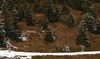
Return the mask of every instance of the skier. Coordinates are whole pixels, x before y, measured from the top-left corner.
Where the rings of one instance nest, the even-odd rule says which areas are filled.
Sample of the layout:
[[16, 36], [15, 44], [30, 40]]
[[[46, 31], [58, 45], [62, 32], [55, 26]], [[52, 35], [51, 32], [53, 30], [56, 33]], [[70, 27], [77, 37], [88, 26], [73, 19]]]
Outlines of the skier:
[[66, 52], [71, 50], [69, 48], [67, 45], [64, 45], [64, 46], [66, 50]]
[[84, 50], [84, 45], [82, 45], [82, 53]]
[[10, 53], [11, 45], [9, 42], [6, 42], [8, 50]]
[[18, 48], [14, 46], [9, 43], [9, 40], [7, 40], [6, 44], [6, 48], [7, 46], [9, 53], [11, 50], [10, 51], [11, 47], [15, 48], [16, 49]]

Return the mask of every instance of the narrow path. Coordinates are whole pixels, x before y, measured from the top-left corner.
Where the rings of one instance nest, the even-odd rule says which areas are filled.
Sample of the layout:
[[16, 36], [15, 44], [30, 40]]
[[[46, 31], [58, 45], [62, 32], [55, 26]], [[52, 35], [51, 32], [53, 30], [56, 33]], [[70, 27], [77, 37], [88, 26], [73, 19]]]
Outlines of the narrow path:
[[0, 56], [3, 57], [8, 57], [9, 58], [17, 56], [25, 56], [30, 59], [32, 55], [33, 56], [43, 56], [48, 55], [59, 56], [63, 56], [67, 55], [71, 56], [76, 55], [85, 55], [96, 54], [100, 54], [100, 51], [95, 51], [81, 52], [72, 52], [58, 53], [46, 53], [32, 52], [21, 52], [13, 51], [9, 52], [6, 50], [0, 50]]

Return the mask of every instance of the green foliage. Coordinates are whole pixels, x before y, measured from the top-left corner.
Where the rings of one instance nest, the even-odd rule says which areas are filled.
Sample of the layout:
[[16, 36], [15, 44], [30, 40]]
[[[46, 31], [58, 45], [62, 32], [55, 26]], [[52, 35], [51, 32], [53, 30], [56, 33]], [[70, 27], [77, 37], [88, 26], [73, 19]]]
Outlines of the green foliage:
[[69, 14], [70, 12], [67, 5], [64, 5], [62, 10], [62, 14]]
[[83, 2], [81, 6], [84, 12], [89, 12], [90, 8], [93, 4], [93, 2], [89, 0], [87, 0]]
[[90, 8], [89, 12], [91, 16], [94, 16], [92, 17], [96, 18], [95, 7], [94, 9], [93, 4]]
[[5, 42], [4, 41], [5, 37], [4, 26], [4, 25], [0, 23], [0, 46], [5, 46]]
[[43, 28], [47, 30], [49, 21], [48, 20], [47, 18], [44, 22], [43, 27]]
[[18, 30], [17, 23], [16, 25], [13, 21], [5, 19], [4, 21], [5, 25], [3, 26], [5, 26], [4, 31], [5, 29], [5, 36], [10, 38], [12, 40], [18, 40], [20, 38], [18, 38], [20, 35]]
[[68, 5], [69, 5], [75, 9], [82, 10], [81, 6], [83, 2], [82, 0], [67, 0]]
[[75, 20], [72, 13], [70, 13], [69, 18], [67, 21], [67, 26], [71, 28], [74, 27], [75, 27]]
[[54, 22], [58, 22], [58, 20], [60, 20], [61, 13], [59, 7], [57, 5], [55, 9], [54, 10], [54, 5], [50, 2], [48, 0], [44, 7], [44, 9], [47, 19], [48, 17], [49, 22], [56, 23]]
[[51, 31], [48, 31], [46, 34], [45, 38], [43, 39], [47, 42], [54, 42], [54, 39]]
[[34, 26], [35, 25], [34, 21], [35, 23], [35, 19], [31, 13], [28, 13], [26, 16], [26, 22], [27, 26]]
[[42, 12], [40, 6], [40, 0], [35, 0], [34, 2], [34, 6], [33, 11], [37, 14]]
[[87, 16], [85, 20], [86, 25], [85, 23], [86, 29], [87, 27], [89, 32], [93, 32], [94, 30], [93, 26], [96, 24], [96, 21], [94, 17], [92, 16]]
[[9, 11], [7, 5], [6, 4], [2, 6], [2, 14], [5, 18], [9, 17]]
[[60, 4], [67, 4], [66, 0], [57, 0], [57, 3]]
[[80, 45], [85, 45], [86, 47], [90, 47], [90, 43], [89, 40], [90, 38], [88, 36], [87, 29], [85, 27], [81, 26], [80, 26], [78, 34], [76, 41], [77, 44]]
[[25, 16], [25, 12], [23, 10], [19, 10], [18, 13], [17, 12], [15, 16], [19, 17], [15, 20], [22, 21], [23, 20]]
[[67, 0], [68, 5], [75, 9], [85, 11], [83, 12], [88, 12], [90, 7], [91, 5], [92, 7], [93, 1], [89, 0]]
[[51, 21], [55, 22], [58, 22], [60, 19], [61, 13], [59, 7], [56, 7], [54, 14], [54, 20]]
[[81, 24], [79, 23], [84, 19], [80, 16], [77, 21], [77, 24]]

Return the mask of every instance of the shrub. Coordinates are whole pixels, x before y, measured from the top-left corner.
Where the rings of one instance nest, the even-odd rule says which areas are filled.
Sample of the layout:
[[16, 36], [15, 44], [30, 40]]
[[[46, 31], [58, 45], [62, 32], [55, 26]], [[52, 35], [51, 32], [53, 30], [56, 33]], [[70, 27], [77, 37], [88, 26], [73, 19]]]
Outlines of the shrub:
[[52, 35], [52, 32], [48, 31], [50, 32], [47, 32], [45, 38], [43, 39], [47, 42], [54, 42], [54, 39]]

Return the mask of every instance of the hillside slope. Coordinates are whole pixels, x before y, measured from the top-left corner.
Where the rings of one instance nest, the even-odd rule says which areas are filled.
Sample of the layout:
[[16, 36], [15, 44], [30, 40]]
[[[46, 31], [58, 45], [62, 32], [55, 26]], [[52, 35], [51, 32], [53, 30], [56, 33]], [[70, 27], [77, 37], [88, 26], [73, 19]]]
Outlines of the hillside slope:
[[[63, 48], [64, 50], [64, 47], [63, 47], [65, 44], [69, 46], [73, 51], [80, 51], [81, 49], [81, 47], [77, 45], [76, 44], [76, 39], [78, 31], [78, 28], [74, 29], [75, 28], [68, 28], [67, 25], [65, 25], [61, 23], [57, 22], [59, 23], [50, 23], [49, 25], [53, 26], [52, 27], [53, 32], [54, 30], [54, 35], [58, 36], [58, 39], [55, 39], [55, 42], [51, 43], [45, 44], [44, 40], [45, 32], [43, 33], [31, 33], [28, 37], [28, 41], [24, 42], [20, 42], [16, 43], [13, 41], [11, 43], [16, 46], [17, 46], [19, 51], [26, 51], [41, 52], [54, 52], [54, 51], [58, 52], [59, 51], [55, 48]], [[99, 51], [100, 49], [100, 44], [99, 46], [100, 40], [100, 35], [93, 34], [89, 33], [91, 45], [91, 47], [87, 48], [85, 48], [86, 51], [90, 50], [90, 51], [94, 50], [92, 51]], [[30, 30], [38, 32], [37, 28], [40, 26], [37, 24], [34, 26], [26, 26], [26, 25], [25, 21], [21, 22], [17, 25], [20, 25], [20, 29], [23, 31]], [[81, 11], [75, 10], [70, 7], [68, 7], [70, 11], [72, 11], [74, 15], [76, 22], [77, 20], [80, 16], [82, 16], [84, 19], [86, 16], [86, 14], [81, 15], [81, 14], [83, 12]], [[45, 19], [45, 15], [41, 14], [35, 14], [36, 22], [40, 21], [38, 20], [43, 20]], [[94, 4], [94, 6], [96, 11], [96, 15], [98, 19], [100, 16], [100, 12], [99, 14], [98, 9], [100, 5], [100, 3], [98, 3]], [[42, 38], [39, 37], [42, 36]]]

